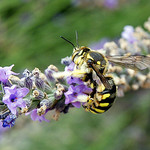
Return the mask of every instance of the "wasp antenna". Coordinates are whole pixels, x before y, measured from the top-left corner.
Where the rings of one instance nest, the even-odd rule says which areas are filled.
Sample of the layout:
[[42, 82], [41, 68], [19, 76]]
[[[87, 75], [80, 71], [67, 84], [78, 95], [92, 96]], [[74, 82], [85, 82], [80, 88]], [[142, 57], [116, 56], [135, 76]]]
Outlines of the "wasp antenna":
[[76, 37], [76, 43], [78, 48], [79, 48], [78, 37], [78, 33], [79, 32], [75, 31]]
[[68, 42], [69, 43], [76, 49], [75, 45], [73, 43], [62, 36], [59, 37], [61, 38]]

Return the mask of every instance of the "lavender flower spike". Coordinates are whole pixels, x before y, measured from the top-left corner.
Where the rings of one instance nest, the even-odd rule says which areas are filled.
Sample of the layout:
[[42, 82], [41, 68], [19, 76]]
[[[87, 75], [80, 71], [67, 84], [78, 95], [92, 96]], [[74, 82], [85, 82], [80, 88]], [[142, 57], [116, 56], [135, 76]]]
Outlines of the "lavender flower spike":
[[11, 70], [14, 65], [12, 65], [8, 67], [0, 67], [0, 81], [4, 83], [6, 83], [7, 82], [10, 75], [18, 75], [18, 73], [15, 73], [12, 71]]
[[29, 93], [29, 89], [25, 88], [18, 88], [14, 85], [11, 87], [4, 87], [5, 94], [3, 98], [3, 101], [7, 106], [11, 112], [12, 114], [16, 114], [16, 111], [17, 107], [24, 108], [26, 105], [25, 101], [23, 101], [23, 97], [24, 97]]

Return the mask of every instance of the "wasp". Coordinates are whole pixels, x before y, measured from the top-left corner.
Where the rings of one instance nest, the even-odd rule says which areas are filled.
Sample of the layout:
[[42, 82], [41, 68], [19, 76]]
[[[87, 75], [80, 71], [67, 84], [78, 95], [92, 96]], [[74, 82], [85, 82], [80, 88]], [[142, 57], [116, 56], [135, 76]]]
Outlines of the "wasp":
[[150, 57], [148, 56], [138, 55], [134, 55], [114, 56], [104, 56], [103, 54], [84, 46], [79, 47], [79, 46], [75, 47], [74, 44], [69, 41], [63, 37], [60, 38], [62, 38], [68, 42], [74, 47], [72, 56], [72, 60], [75, 64], [75, 70], [81, 71], [85, 76], [82, 80], [86, 82], [90, 80], [90, 86], [93, 90], [94, 91], [90, 94], [86, 104], [82, 105], [85, 109], [86, 110], [96, 114], [102, 113], [108, 110], [112, 105], [116, 97], [116, 87], [115, 83], [113, 79], [114, 78], [109, 75], [107, 75], [108, 66], [109, 62], [113, 63], [113, 64], [117, 65], [136, 70], [142, 70], [146, 69], [150, 67]]

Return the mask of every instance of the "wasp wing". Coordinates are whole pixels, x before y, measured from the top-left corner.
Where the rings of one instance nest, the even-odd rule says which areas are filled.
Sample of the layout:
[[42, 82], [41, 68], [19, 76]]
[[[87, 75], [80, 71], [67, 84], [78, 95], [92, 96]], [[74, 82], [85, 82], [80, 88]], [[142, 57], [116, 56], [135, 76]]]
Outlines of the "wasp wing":
[[145, 56], [141, 55], [142, 56], [136, 55], [132, 55], [128, 56], [108, 56], [107, 59], [111, 62], [117, 65], [122, 66], [126, 68], [129, 68], [135, 70], [143, 70], [149, 68], [150, 68], [150, 58], [149, 56]]
[[95, 64], [91, 64], [92, 69], [96, 72], [97, 76], [98, 76], [105, 87], [107, 89], [111, 89], [112, 88], [110, 83], [108, 82], [107, 77], [106, 79], [104, 75], [100, 73], [99, 69], [97, 68]]

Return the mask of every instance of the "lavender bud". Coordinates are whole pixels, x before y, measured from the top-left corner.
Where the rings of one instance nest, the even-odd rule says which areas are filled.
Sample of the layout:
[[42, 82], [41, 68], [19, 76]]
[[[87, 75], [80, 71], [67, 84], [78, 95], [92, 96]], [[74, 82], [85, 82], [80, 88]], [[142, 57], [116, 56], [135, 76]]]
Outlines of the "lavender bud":
[[123, 97], [124, 95], [125, 85], [118, 85], [117, 92], [117, 96], [119, 97]]
[[45, 84], [45, 92], [46, 92], [50, 93], [52, 90], [52, 88], [47, 84]]
[[30, 77], [31, 75], [30, 71], [27, 69], [25, 69], [23, 73], [23, 76], [26, 77]]
[[44, 91], [45, 89], [45, 84], [43, 80], [37, 77], [36, 79], [35, 77], [35, 84], [37, 88]]
[[58, 83], [57, 85], [56, 83], [57, 90], [60, 90], [64, 91], [64, 86], [62, 84]]
[[45, 96], [45, 95], [42, 91], [38, 90], [34, 90], [33, 93], [33, 97], [37, 99], [42, 100]]
[[147, 78], [146, 75], [140, 74], [141, 73], [137, 74], [137, 78], [139, 81], [143, 83], [146, 79]]
[[51, 82], [55, 82], [55, 78], [53, 76], [53, 71], [51, 69], [47, 68], [45, 71], [45, 75], [46, 75], [48, 81]]
[[10, 80], [11, 84], [15, 84], [20, 86], [23, 87], [24, 87], [24, 82], [19, 78], [16, 76], [12, 75], [9, 77], [9, 82]]
[[67, 57], [61, 59], [61, 64], [63, 64], [67, 66], [69, 66], [71, 64], [72, 60], [72, 58], [67, 56]]
[[104, 44], [104, 50], [106, 50], [108, 56], [114, 55], [117, 54], [116, 48], [117, 50], [118, 48], [118, 47], [116, 43], [114, 42], [108, 42]]
[[39, 74], [42, 72], [37, 68], [35, 68], [32, 72], [32, 73], [35, 78], [39, 77]]
[[133, 84], [132, 87], [133, 90], [138, 90], [139, 88], [139, 84]]
[[62, 97], [63, 93], [63, 91], [56, 90], [55, 94], [54, 95], [56, 100], [58, 100]]
[[144, 26], [149, 32], [150, 30], [150, 17], [149, 17], [147, 22], [145, 22]]
[[56, 84], [57, 89], [54, 94], [56, 100], [59, 100], [63, 95], [65, 88], [64, 89], [63, 85], [59, 84]]
[[24, 86], [28, 88], [30, 90], [32, 90], [33, 82], [31, 78], [30, 77], [26, 77], [24, 81]]
[[52, 98], [47, 99], [43, 99], [40, 103], [40, 106], [46, 105], [47, 108], [50, 108], [52, 106], [54, 99], [55, 98], [50, 97]]
[[27, 113], [28, 111], [28, 107], [27, 106], [21, 109], [21, 113]]
[[37, 114], [40, 116], [44, 114], [45, 114], [47, 107], [48, 106], [45, 105], [41, 106], [41, 107], [37, 109]]
[[58, 72], [58, 68], [56, 66], [52, 65], [48, 66], [49, 67], [45, 70], [45, 74], [49, 82], [54, 82], [52, 83], [56, 82], [56, 80], [53, 75], [53, 73]]
[[56, 66], [52, 65], [50, 65], [49, 67], [48, 65], [48, 69], [49, 69], [55, 72], [58, 72], [58, 68]]
[[25, 102], [27, 107], [30, 107], [31, 103], [31, 102], [28, 98], [24, 98], [23, 101]]

